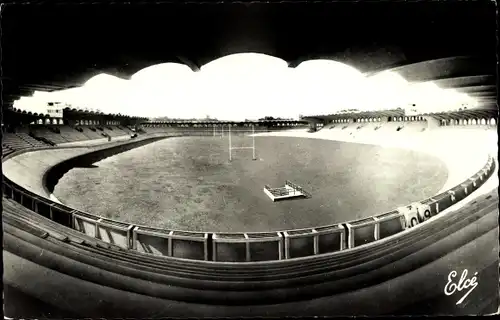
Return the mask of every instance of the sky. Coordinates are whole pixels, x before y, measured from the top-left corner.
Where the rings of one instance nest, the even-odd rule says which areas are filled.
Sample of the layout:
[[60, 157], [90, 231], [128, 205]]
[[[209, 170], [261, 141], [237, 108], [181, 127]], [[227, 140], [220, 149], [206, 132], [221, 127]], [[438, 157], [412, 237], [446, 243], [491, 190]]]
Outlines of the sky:
[[185, 64], [167, 63], [151, 66], [139, 71], [129, 79], [123, 79], [107, 74], [100, 74], [89, 79], [82, 87], [52, 92], [35, 92], [32, 97], [24, 97], [14, 103], [14, 107], [33, 112], [46, 113], [46, 103], [55, 101], [67, 103], [78, 109], [100, 110], [105, 113], [118, 113], [140, 117], [203, 118], [207, 116], [221, 120], [235, 120], [256, 119], [268, 116], [298, 119], [299, 115], [310, 115], [331, 114], [339, 110], [352, 109], [375, 111], [399, 108], [411, 108], [414, 103], [420, 113], [457, 109], [464, 103], [472, 107], [475, 103], [471, 98], [452, 89], [442, 89], [432, 82], [420, 83], [410, 83], [396, 72], [384, 71], [368, 77], [350, 65], [330, 60], [311, 60], [303, 62], [295, 68], [289, 68], [286, 61], [268, 55], [253, 53], [227, 55], [201, 67], [200, 71], [194, 72]]

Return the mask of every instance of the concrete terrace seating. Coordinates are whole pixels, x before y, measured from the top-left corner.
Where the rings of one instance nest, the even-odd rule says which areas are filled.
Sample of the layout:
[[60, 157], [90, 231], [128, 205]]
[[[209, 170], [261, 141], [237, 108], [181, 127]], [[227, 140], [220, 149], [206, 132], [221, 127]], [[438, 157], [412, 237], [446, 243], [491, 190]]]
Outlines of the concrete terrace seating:
[[3, 138], [2, 145], [6, 145], [12, 149], [15, 150], [20, 150], [24, 149], [29, 148], [32, 146], [16, 135], [12, 133], [4, 133]]
[[86, 135], [81, 132], [78, 131], [74, 128], [67, 126], [63, 126], [59, 128], [61, 136], [69, 142], [80, 141], [89, 140], [89, 139]]
[[[365, 122], [343, 123], [336, 123], [325, 126], [327, 132], [331, 135], [338, 137], [361, 137], [370, 136], [374, 139], [383, 139], [382, 137], [386, 136], [390, 137], [396, 135], [410, 135], [409, 138], [414, 137], [414, 134], [424, 134], [429, 132], [427, 121], [392, 121], [390, 122]], [[451, 125], [447, 126], [442, 126], [432, 129], [434, 133], [437, 130], [445, 132], [446, 131], [453, 131], [459, 129], [461, 133], [468, 131], [466, 130], [479, 131], [477, 130], [484, 131], [495, 130], [497, 126], [487, 125]]]
[[112, 137], [116, 137], [129, 136], [126, 132], [115, 127], [108, 127], [113, 130], [109, 130], [107, 127], [101, 126], [93, 126], [95, 131], [86, 126], [79, 126], [82, 132], [69, 126], [52, 126], [53, 128], [57, 128], [60, 133], [55, 132], [46, 126], [32, 126], [31, 130], [37, 137], [41, 137], [51, 141], [57, 144], [63, 144], [84, 141], [101, 139], [105, 139], [108, 135]]
[[113, 129], [116, 128], [119, 130], [120, 130], [129, 135], [134, 134], [134, 133], [130, 128], [123, 126], [115, 126], [117, 127], [113, 127]]
[[47, 140], [51, 141], [56, 144], [64, 143], [69, 141], [60, 133], [56, 133], [50, 130], [48, 127], [44, 126], [33, 126], [32, 128], [31, 126], [31, 131], [38, 137], [42, 137], [47, 139]]
[[403, 122], [384, 122], [379, 124], [382, 126], [377, 130], [375, 131], [384, 132], [397, 132], [397, 128], [401, 126], [405, 126]]
[[426, 130], [427, 126], [427, 122], [425, 121], [415, 121], [413, 122], [406, 122], [402, 123], [402, 126], [404, 126], [402, 130], [406, 131], [417, 132], [422, 132]]
[[3, 137], [2, 146], [6, 145], [13, 150], [20, 150], [28, 148], [41, 147], [47, 147], [48, 145], [35, 139], [31, 137], [25, 133], [4, 133]]
[[464, 130], [490, 130], [498, 128], [494, 125], [447, 125], [445, 126], [439, 126], [440, 130], [453, 130], [457, 129]]
[[356, 128], [360, 125], [356, 123], [351, 124], [347, 123], [334, 123], [326, 126], [325, 125], [325, 129], [329, 131], [342, 132], [344, 132], [352, 130], [356, 130]]
[[361, 127], [361, 128], [357, 130], [361, 130], [366, 131], [371, 130], [376, 130], [374, 129], [382, 124], [381, 122], [363, 122], [361, 123], [357, 123], [357, 127], [355, 128]]
[[121, 129], [119, 127], [115, 126], [102, 126], [103, 130], [102, 132], [106, 133], [107, 134], [112, 137], [116, 137], [133, 134], [130, 131]]
[[109, 128], [113, 129], [111, 130], [104, 126], [100, 127], [103, 129], [101, 132], [106, 134], [110, 136], [110, 137], [114, 137], [119, 136], [125, 134], [120, 130], [118, 130], [114, 128], [110, 127]]
[[7, 145], [2, 144], [2, 157], [4, 157], [14, 152], [15, 150], [10, 147]]
[[16, 135], [28, 143], [33, 147], [44, 147], [49, 146], [43, 142], [39, 141], [32, 137], [27, 133], [16, 133]]
[[[375, 131], [380, 129], [381, 127], [386, 126], [390, 123], [386, 122], [356, 122], [354, 123], [335, 123], [333, 127], [332, 125], [332, 130], [341, 130], [345, 132], [364, 131]], [[387, 128], [390, 129], [391, 125]], [[394, 127], [395, 131], [397, 127]]]
[[[56, 144], [64, 144], [76, 142], [103, 139], [107, 138], [107, 136], [114, 137], [120, 137], [129, 136], [130, 134], [125, 131], [120, 129], [115, 126], [92, 126], [95, 130], [94, 132], [90, 127], [84, 126], [80, 126], [76, 128], [73, 128], [69, 126], [52, 126], [52, 129], [44, 125], [35, 125], [30, 127], [30, 130], [38, 137], [44, 138]], [[56, 127], [59, 133], [55, 132]], [[77, 130], [77, 128], [81, 129], [82, 131]]]
[[95, 129], [95, 127], [93, 127], [96, 131], [91, 130], [91, 127], [89, 127], [79, 126], [79, 128], [83, 129], [83, 130], [82, 134], [86, 136], [88, 140], [99, 139], [103, 138], [103, 135], [101, 135], [102, 131]]

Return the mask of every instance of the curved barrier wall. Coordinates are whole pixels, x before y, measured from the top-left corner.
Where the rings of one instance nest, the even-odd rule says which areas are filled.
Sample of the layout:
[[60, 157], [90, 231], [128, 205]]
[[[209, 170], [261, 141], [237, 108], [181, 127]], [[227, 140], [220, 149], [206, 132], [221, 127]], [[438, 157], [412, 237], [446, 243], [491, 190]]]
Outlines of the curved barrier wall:
[[[345, 250], [367, 245], [396, 235], [436, 215], [462, 200], [486, 181], [494, 171], [495, 163], [490, 155], [487, 162], [479, 172], [454, 188], [408, 207], [407, 211], [396, 210], [364, 219], [337, 224], [306, 229], [257, 233], [208, 233], [173, 230], [166, 230], [131, 224], [104, 218], [77, 210], [36, 195], [18, 186], [4, 177], [3, 191], [5, 196], [11, 198], [31, 210], [53, 221], [124, 249], [131, 249], [143, 253], [174, 258], [220, 262], [254, 262], [284, 260], [341, 252]], [[115, 154], [164, 138], [162, 136], [100, 149], [62, 161], [44, 174], [44, 182], [50, 192], [65, 172], [82, 163], [90, 164]]]
[[[11, 199], [4, 200], [4, 281], [42, 301], [65, 309], [84, 317], [201, 317], [306, 315], [413, 314], [467, 314], [490, 313], [498, 307], [496, 278], [498, 270], [498, 250], [490, 244], [498, 239], [497, 200], [490, 194], [465, 207], [442, 216], [433, 223], [425, 223], [411, 232], [399, 233], [396, 241], [386, 239], [338, 253], [254, 264], [242, 263], [229, 264], [168, 258], [142, 254], [132, 250], [123, 250], [119, 247], [101, 240], [95, 239], [34, 214]], [[453, 270], [461, 271], [463, 267], [477, 273], [479, 286], [463, 306], [456, 306], [456, 298], [443, 295], [446, 274]]]
[[56, 185], [61, 177], [74, 167], [84, 165], [91, 164], [97, 162], [114, 155], [139, 147], [165, 138], [166, 137], [154, 137], [131, 142], [117, 144], [117, 145], [106, 148], [102, 148], [80, 155], [75, 156], [60, 162], [45, 172], [42, 179], [44, 187], [48, 189], [49, 192], [53, 192]]

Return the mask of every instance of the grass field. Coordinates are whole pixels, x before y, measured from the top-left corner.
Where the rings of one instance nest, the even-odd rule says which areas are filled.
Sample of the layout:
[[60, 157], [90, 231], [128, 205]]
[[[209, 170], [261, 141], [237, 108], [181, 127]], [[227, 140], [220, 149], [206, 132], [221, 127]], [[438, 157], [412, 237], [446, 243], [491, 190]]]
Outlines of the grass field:
[[[435, 194], [446, 183], [447, 171], [443, 163], [434, 157], [409, 151], [374, 146], [313, 139], [285, 137], [256, 137], [257, 161], [251, 161], [251, 150], [234, 151], [232, 162], [228, 162], [228, 139], [218, 137], [181, 137], [167, 139], [120, 154], [96, 163], [91, 168], [76, 168], [67, 173], [55, 188], [54, 195], [66, 204], [85, 211], [128, 222], [170, 229], [214, 231], [224, 232], [281, 230], [323, 225], [352, 220], [382, 213]], [[262, 191], [265, 184], [275, 187], [282, 186], [286, 179], [300, 185], [314, 196], [309, 199], [291, 200], [273, 203]], [[233, 138], [233, 145], [251, 145], [251, 137]]]

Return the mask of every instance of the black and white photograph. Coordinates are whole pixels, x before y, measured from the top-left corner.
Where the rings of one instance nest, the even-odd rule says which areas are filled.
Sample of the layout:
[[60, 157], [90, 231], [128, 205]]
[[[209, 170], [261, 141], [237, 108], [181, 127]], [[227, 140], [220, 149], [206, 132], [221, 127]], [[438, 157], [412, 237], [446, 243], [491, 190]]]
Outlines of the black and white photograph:
[[261, 1], [248, 2], [222, 1], [119, 4], [34, 1], [0, 6], [2, 106], [2, 221], [3, 308], [6, 319], [180, 318], [493, 315], [500, 313], [498, 185], [497, 8], [495, 1]]

